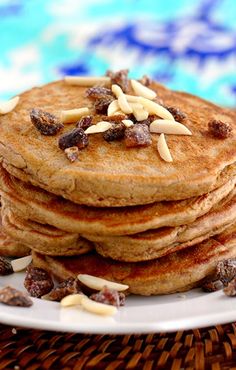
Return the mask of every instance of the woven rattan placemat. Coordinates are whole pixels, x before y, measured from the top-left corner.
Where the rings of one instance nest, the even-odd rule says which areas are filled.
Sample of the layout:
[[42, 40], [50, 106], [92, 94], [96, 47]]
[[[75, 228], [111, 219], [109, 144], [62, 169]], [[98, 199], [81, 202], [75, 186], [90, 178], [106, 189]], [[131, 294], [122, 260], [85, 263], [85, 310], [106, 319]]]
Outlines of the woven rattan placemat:
[[199, 370], [206, 369], [216, 370], [223, 369], [236, 369], [236, 323], [207, 328], [177, 332], [173, 333], [166, 333], [143, 335], [126, 335], [122, 336], [108, 335], [96, 335], [76, 334], [36, 330], [0, 325], [0, 370], [12, 369], [17, 370], [25, 369], [29, 370], [44, 369], [66, 370], [95, 369], [114, 370], [132, 369], [139, 370], [169, 369], [173, 370], [184, 369], [191, 370], [195, 369]]

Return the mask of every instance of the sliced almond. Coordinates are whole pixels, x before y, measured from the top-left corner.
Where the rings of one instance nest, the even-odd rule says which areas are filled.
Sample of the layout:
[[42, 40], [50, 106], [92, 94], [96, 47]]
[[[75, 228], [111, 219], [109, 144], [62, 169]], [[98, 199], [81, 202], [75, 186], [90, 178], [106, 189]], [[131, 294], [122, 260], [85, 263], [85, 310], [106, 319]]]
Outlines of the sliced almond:
[[133, 126], [134, 125], [133, 121], [126, 119], [128, 120], [124, 119], [126, 120], [122, 120], [122, 124], [123, 122], [124, 124], [127, 128]]
[[148, 118], [149, 114], [146, 110], [141, 107], [142, 108], [133, 108], [133, 114], [136, 120], [138, 121], [142, 121]]
[[192, 135], [191, 131], [184, 125], [178, 122], [170, 120], [166, 120], [162, 119], [164, 120], [154, 120], [150, 125], [150, 132], [155, 133], [173, 134], [178, 135]]
[[101, 133], [106, 131], [112, 127], [112, 124], [109, 122], [105, 121], [101, 121], [96, 124], [97, 125], [92, 125], [85, 130], [85, 133], [88, 134]]
[[28, 256], [27, 256], [12, 260], [11, 262], [12, 268], [14, 272], [18, 272], [23, 270], [27, 268], [27, 267], [32, 261], [32, 256], [30, 255]]
[[80, 119], [82, 116], [87, 115], [91, 112], [90, 111], [89, 108], [85, 107], [76, 109], [68, 110], [62, 110], [60, 114], [60, 120], [64, 123], [73, 123]]
[[124, 94], [120, 86], [116, 84], [113, 84], [111, 87], [111, 89], [113, 93], [117, 98], [122, 95]]
[[104, 85], [109, 85], [111, 80], [110, 81], [110, 77], [104, 76], [98, 77], [80, 76], [66, 76], [64, 79], [65, 83], [73, 85], [86, 86], [92, 86], [101, 84]]
[[141, 96], [140, 98], [140, 96], [136, 96], [127, 94], [125, 94], [127, 101], [131, 103], [137, 103], [141, 104], [140, 101]]
[[174, 121], [174, 118], [170, 112], [165, 108], [157, 103], [142, 97], [140, 97], [139, 100], [144, 107], [149, 113], [150, 114], [155, 114], [163, 119], [172, 120]]
[[118, 115], [123, 116], [125, 119], [126, 115], [120, 110], [119, 110], [113, 114], [115, 115], [113, 116]]
[[173, 160], [167, 144], [165, 139], [165, 135], [162, 133], [159, 138], [157, 144], [157, 148], [160, 155], [162, 159], [166, 161], [167, 162], [172, 162]]
[[0, 115], [2, 115], [6, 114], [10, 112], [16, 107], [18, 103], [20, 98], [18, 97], [20, 96], [17, 96], [9, 100], [4, 102], [0, 102]]
[[62, 299], [60, 303], [62, 307], [67, 307], [76, 305], [80, 305], [82, 301], [82, 300], [85, 296], [82, 294], [73, 294], [66, 296]]
[[113, 115], [118, 111], [120, 110], [119, 103], [118, 105], [118, 100], [115, 100], [111, 102], [108, 107], [107, 114], [108, 116], [112, 116]]
[[98, 290], [102, 290], [104, 286], [106, 286], [110, 289], [113, 289], [117, 291], [124, 291], [128, 289], [129, 287], [128, 285], [117, 283], [101, 278], [94, 276], [86, 274], [79, 274], [78, 277], [79, 280], [85, 285], [92, 289]]
[[81, 298], [81, 306], [86, 310], [89, 312], [101, 315], [107, 315], [111, 316], [117, 313], [117, 308], [114, 306], [101, 303], [94, 301], [85, 296]]
[[132, 109], [144, 109], [143, 105], [141, 103], [137, 102], [131, 102], [129, 103]]
[[118, 102], [119, 106], [123, 113], [124, 112], [126, 114], [131, 114], [133, 111], [126, 98], [124, 94], [123, 94], [118, 97]]
[[135, 80], [131, 80], [131, 85], [136, 95], [141, 96], [148, 99], [152, 100], [157, 96], [156, 92], [155, 92], [149, 88], [145, 86], [139, 82]]

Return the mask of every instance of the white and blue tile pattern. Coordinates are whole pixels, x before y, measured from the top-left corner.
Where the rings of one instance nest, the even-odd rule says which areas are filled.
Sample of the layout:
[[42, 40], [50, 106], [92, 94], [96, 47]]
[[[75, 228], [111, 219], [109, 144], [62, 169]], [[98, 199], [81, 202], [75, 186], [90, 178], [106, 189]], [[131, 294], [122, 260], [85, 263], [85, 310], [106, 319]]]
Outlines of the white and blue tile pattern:
[[88, 0], [84, 1], [68, 0], [0, 0], [0, 98], [4, 99], [32, 86], [56, 79], [65, 74], [103, 74], [106, 69], [130, 68], [134, 77], [138, 77], [145, 73], [175, 89], [188, 91], [223, 105], [236, 106], [236, 0], [165, 0]]

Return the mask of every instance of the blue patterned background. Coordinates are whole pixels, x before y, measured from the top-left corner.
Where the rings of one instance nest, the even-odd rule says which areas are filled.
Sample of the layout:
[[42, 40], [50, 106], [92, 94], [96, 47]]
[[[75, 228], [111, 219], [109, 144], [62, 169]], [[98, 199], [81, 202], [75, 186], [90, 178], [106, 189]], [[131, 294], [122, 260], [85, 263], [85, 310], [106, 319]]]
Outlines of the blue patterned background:
[[134, 77], [139, 77], [145, 73], [175, 89], [185, 90], [228, 106], [236, 106], [236, 0], [201, 0], [197, 1], [183, 0], [84, 0], [0, 0], [0, 98], [5, 99], [29, 87], [59, 78], [65, 74], [102, 74], [108, 69], [130, 68]]

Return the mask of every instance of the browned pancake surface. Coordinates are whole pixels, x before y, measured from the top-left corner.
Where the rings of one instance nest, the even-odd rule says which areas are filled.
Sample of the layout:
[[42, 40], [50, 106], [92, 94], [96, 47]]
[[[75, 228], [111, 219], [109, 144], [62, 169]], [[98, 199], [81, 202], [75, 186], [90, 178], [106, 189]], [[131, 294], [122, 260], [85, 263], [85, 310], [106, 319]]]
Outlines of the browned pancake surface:
[[35, 265], [46, 269], [61, 279], [65, 279], [71, 276], [76, 276], [80, 273], [84, 273], [105, 278], [110, 280], [124, 283], [129, 285], [129, 291], [134, 294], [149, 295], [165, 294], [187, 290], [200, 284], [202, 279], [211, 274], [218, 261], [224, 259], [236, 257], [236, 227], [233, 225], [218, 236], [210, 239], [190, 248], [152, 261], [133, 263], [118, 262], [100, 256], [95, 253], [81, 256], [77, 258], [53, 258], [33, 253], [33, 260]]
[[[143, 204], [157, 201], [182, 199], [206, 193], [216, 188], [227, 181], [235, 173], [236, 151], [235, 129], [236, 113], [216, 106], [199, 98], [183, 93], [171, 91], [158, 84], [154, 84], [150, 87], [155, 89], [165, 105], [178, 107], [188, 115], [187, 127], [192, 131], [192, 137], [186, 136], [168, 135], [167, 141], [174, 159], [173, 163], [164, 162], [158, 155], [156, 147], [158, 135], [153, 135], [153, 143], [150, 147], [126, 149], [123, 141], [109, 143], [103, 140], [102, 135], [90, 135], [90, 145], [85, 149], [80, 151], [79, 160], [71, 164], [58, 147], [58, 136], [52, 137], [41, 135], [30, 122], [29, 111], [35, 107], [41, 108], [51, 113], [58, 115], [61, 110], [76, 108], [89, 105], [89, 101], [84, 97], [86, 88], [66, 85], [62, 80], [26, 92], [21, 95], [19, 103], [13, 112], [0, 117], [0, 153], [3, 158], [3, 166], [14, 175], [73, 201], [77, 203], [98, 206], [119, 206]], [[233, 133], [231, 137], [224, 140], [214, 138], [208, 134], [207, 125], [210, 119], [219, 119], [230, 124], [233, 128]], [[71, 129], [74, 125], [66, 125], [64, 132]]]
[[4, 200], [14, 207], [14, 211], [24, 218], [28, 218], [35, 221], [48, 224], [69, 232], [84, 234], [105, 235], [122, 235], [139, 233], [146, 230], [158, 228], [165, 226], [177, 226], [191, 223], [197, 218], [205, 214], [215, 205], [216, 205], [232, 191], [235, 185], [236, 177], [232, 178], [227, 183], [208, 194], [180, 201], [161, 202], [157, 202], [153, 204], [140, 206], [108, 208], [98, 208], [78, 205], [32, 185], [24, 182], [10, 175], [0, 166], [0, 192]]

